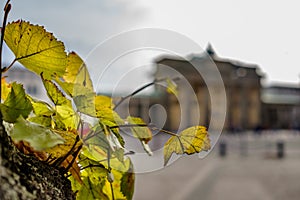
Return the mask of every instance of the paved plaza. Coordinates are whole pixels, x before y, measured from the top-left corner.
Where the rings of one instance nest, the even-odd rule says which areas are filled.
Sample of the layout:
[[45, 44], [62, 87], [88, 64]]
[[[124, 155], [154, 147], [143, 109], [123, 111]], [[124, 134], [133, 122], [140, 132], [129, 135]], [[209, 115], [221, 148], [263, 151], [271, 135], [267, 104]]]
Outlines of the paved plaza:
[[[218, 144], [210, 155], [204, 159], [200, 159], [196, 156], [189, 156], [181, 158], [169, 166], [161, 170], [149, 173], [136, 175], [136, 183], [134, 199], [139, 200], [217, 200], [280, 200], [284, 199], [293, 200], [298, 200], [300, 197], [300, 136], [282, 137], [270, 137], [264, 138], [260, 136], [259, 138], [249, 138], [241, 140], [242, 138], [232, 137], [223, 138], [228, 144], [226, 157], [220, 157]], [[277, 158], [276, 141], [280, 140], [284, 142], [284, 156], [281, 160]]]

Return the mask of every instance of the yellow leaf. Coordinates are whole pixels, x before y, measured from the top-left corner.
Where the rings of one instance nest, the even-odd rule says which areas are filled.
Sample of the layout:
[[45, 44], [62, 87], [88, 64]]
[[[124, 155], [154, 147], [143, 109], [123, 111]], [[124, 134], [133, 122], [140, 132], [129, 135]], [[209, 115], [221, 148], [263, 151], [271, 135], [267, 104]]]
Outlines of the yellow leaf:
[[56, 121], [57, 120], [58, 120], [64, 124], [65, 129], [77, 129], [78, 124], [80, 120], [79, 116], [78, 115], [73, 109], [71, 106], [67, 105], [59, 105], [55, 107], [56, 109], [56, 113], [58, 114], [54, 117]]
[[[103, 188], [103, 192], [109, 197], [112, 197], [113, 194], [114, 196], [115, 199], [122, 199], [127, 200], [132, 199], [129, 197], [132, 197], [134, 189], [134, 180], [135, 178], [133, 173], [133, 167], [130, 159], [126, 158], [123, 163], [122, 161], [121, 163], [118, 159], [111, 159], [111, 168], [112, 168], [111, 172], [113, 176], [113, 181], [110, 183], [108, 179], [107, 178]], [[113, 193], [112, 193], [111, 189], [110, 184], [112, 184], [112, 185], [114, 189]], [[104, 165], [106, 166], [105, 162]]]
[[99, 95], [95, 97], [95, 105], [96, 117], [100, 119], [101, 123], [110, 127], [112, 126], [116, 126], [124, 123], [120, 116], [113, 110], [113, 107], [114, 105], [111, 98], [106, 96]]
[[61, 77], [65, 72], [67, 61], [67, 56], [65, 50], [64, 44], [60, 41], [55, 38], [52, 33], [47, 32], [42, 26], [34, 25], [24, 21], [20, 20], [15, 22], [9, 23], [6, 27], [5, 32], [4, 39], [7, 45], [12, 51], [15, 55], [15, 60], [18, 61], [30, 70], [38, 74], [38, 75], [43, 72], [45, 78], [51, 78], [51, 76], [55, 74]]
[[5, 102], [0, 104], [0, 108], [2, 113], [3, 120], [7, 122], [13, 123], [17, 120], [20, 115], [24, 117], [26, 119], [32, 110], [32, 106], [30, 101], [27, 97], [24, 90], [23, 85], [22, 85], [15, 82], [11, 84], [11, 90], [6, 99]]
[[56, 80], [55, 80], [68, 95], [73, 98], [75, 104], [78, 111], [91, 116], [95, 116], [95, 94], [90, 76], [87, 68], [83, 60], [74, 52], [68, 53], [68, 60], [67, 65], [66, 72], [63, 77], [63, 80], [56, 76]]
[[80, 165], [84, 168], [81, 171], [82, 184], [72, 177], [70, 179], [72, 184], [72, 188], [75, 193], [76, 190], [76, 199], [81, 200], [109, 200], [110, 198], [106, 195], [103, 193], [102, 188], [104, 187], [108, 171], [101, 163], [91, 159], [82, 154], [79, 155], [79, 159]]
[[1, 96], [2, 100], [6, 100], [7, 97], [11, 90], [11, 84], [8, 84], [5, 79], [4, 76], [1, 80]]
[[78, 135], [76, 130], [63, 131], [57, 130], [50, 130], [53, 132], [62, 137], [65, 141], [63, 144], [59, 144], [45, 151], [51, 156], [52, 159], [57, 159], [62, 157], [69, 153], [72, 149], [73, 147], [73, 152], [75, 152], [79, 147], [80, 149], [82, 145], [82, 141], [81, 140], [77, 141], [77, 135]]
[[34, 114], [38, 116], [49, 116], [53, 115], [54, 111], [51, 106], [47, 103], [39, 100], [34, 99], [28, 95], [27, 94], [28, 99], [30, 99], [33, 109]]
[[[146, 143], [152, 139], [152, 133], [148, 127], [146, 126], [147, 124], [141, 118], [128, 116], [127, 119], [128, 122], [133, 125], [138, 125], [135, 127], [133, 127], [131, 128], [134, 135], [134, 136], [142, 141], [145, 141]], [[143, 126], [139, 126], [140, 125], [145, 125]]]
[[48, 96], [55, 105], [67, 105], [71, 106], [71, 101], [65, 97], [65, 96], [58, 88], [53, 82], [53, 81], [45, 79], [42, 75], [42, 80]]
[[211, 148], [210, 144], [210, 140], [208, 134], [205, 127], [201, 126], [194, 126], [189, 128], [182, 131], [179, 135], [175, 135], [173, 136], [165, 143], [164, 148], [164, 165], [166, 165], [170, 158], [173, 153], [180, 154], [185, 154], [183, 153], [190, 154], [198, 153], [201, 151], [207, 151]]
[[[65, 82], [72, 83], [77, 83], [93, 91], [93, 85], [87, 68], [85, 64], [81, 58], [74, 52], [72, 52], [68, 54], [68, 60], [66, 70], [66, 72], [63, 76], [63, 80], [64, 78]], [[80, 93], [82, 91], [76, 91]]]
[[[128, 122], [132, 125], [136, 125], [136, 127], [132, 127], [131, 130], [133, 134], [134, 137], [138, 138], [141, 142], [142, 145], [144, 149], [150, 156], [153, 154], [148, 144], [147, 144], [152, 138], [152, 134], [151, 130], [147, 127], [145, 122], [140, 118], [128, 116], [127, 119]], [[143, 125], [145, 126], [140, 126]]]
[[167, 86], [167, 92], [171, 94], [178, 95], [177, 85], [173, 80], [169, 79], [166, 80]]
[[101, 95], [97, 95], [95, 98], [95, 107], [96, 111], [98, 111], [102, 109], [104, 107], [113, 109], [114, 106], [113, 101], [110, 97]]

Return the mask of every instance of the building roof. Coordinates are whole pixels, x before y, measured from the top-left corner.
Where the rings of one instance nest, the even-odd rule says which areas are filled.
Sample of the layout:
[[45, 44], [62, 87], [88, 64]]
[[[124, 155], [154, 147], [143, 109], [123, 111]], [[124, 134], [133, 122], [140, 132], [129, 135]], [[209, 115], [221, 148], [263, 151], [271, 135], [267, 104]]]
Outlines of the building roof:
[[200, 53], [194, 53], [190, 54], [184, 58], [179, 56], [173, 55], [164, 55], [160, 56], [155, 59], [155, 63], [162, 63], [166, 61], [173, 61], [189, 63], [196, 62], [204, 62], [208, 60], [209, 60], [216, 63], [227, 63], [236, 68], [244, 68], [252, 70], [256, 70], [255, 71], [258, 77], [264, 77], [264, 75], [260, 70], [259, 66], [256, 64], [243, 62], [241, 61], [229, 58], [223, 58], [218, 56], [215, 50], [210, 43], [207, 46], [205, 51]]
[[281, 84], [277, 83], [276, 85], [273, 85], [263, 88], [262, 93], [262, 101], [265, 103], [272, 104], [276, 104], [295, 105], [300, 105], [300, 88], [299, 86], [295, 84], [296, 85], [289, 84], [289, 85], [282, 83]]

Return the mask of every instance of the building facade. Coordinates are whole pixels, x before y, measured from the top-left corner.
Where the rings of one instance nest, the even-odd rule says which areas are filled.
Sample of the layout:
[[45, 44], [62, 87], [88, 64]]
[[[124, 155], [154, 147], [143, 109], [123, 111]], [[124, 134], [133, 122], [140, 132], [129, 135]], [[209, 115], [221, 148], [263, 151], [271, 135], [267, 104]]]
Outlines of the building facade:
[[49, 101], [46, 91], [43, 86], [43, 84], [40, 77], [39, 77], [34, 73], [19, 65], [15, 65], [2, 75], [7, 78], [7, 82], [13, 82], [15, 81], [22, 84], [27, 94], [28, 94], [35, 98]]
[[263, 88], [262, 93], [262, 119], [264, 128], [275, 129], [281, 128], [286, 129], [300, 129], [300, 87], [296, 85], [273, 85], [268, 87]]
[[[244, 63], [235, 60], [220, 58], [209, 44], [205, 52], [198, 55], [191, 55], [186, 59], [171, 57], [161, 57], [156, 60], [157, 66], [155, 74], [156, 78], [180, 76], [184, 79], [185, 84], [179, 81], [178, 83], [179, 97], [165, 94], [162, 98], [162, 103], [166, 109], [168, 116], [166, 126], [168, 129], [177, 130], [179, 123], [183, 123], [183, 128], [193, 125], [201, 124], [212, 129], [239, 130], [254, 129], [261, 125], [261, 109], [262, 105], [261, 98], [261, 78], [263, 77], [257, 65]], [[195, 101], [191, 101], [191, 97], [194, 93], [196, 97]], [[222, 121], [222, 114], [225, 115], [225, 122]], [[191, 91], [187, 93], [188, 85]]]

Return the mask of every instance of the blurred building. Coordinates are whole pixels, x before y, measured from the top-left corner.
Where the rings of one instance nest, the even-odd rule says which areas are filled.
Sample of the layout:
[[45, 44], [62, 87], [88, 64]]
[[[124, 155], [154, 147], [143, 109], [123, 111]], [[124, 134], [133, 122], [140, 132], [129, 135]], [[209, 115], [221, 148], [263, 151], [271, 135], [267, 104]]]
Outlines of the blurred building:
[[2, 75], [6, 78], [7, 82], [13, 82], [15, 81], [22, 84], [27, 94], [28, 94], [38, 99], [47, 100], [48, 98], [42, 82], [40, 77], [39, 77], [34, 73], [26, 69], [20, 65], [15, 65]]
[[[221, 106], [225, 99], [226, 111], [226, 117], [223, 130], [236, 131], [250, 129], [255, 130], [261, 128], [293, 128], [299, 125], [299, 101], [300, 99], [299, 88], [278, 86], [264, 88], [261, 84], [261, 80], [264, 76], [257, 65], [242, 62], [232, 59], [220, 58], [210, 44], [205, 52], [200, 54], [194, 54], [184, 58], [169, 56], [163, 56], [156, 59], [156, 71], [154, 77], [157, 79], [180, 76], [182, 81], [178, 81], [178, 96], [172, 95], [165, 92], [165, 85], [157, 86], [154, 96], [147, 96], [131, 99], [130, 114], [141, 116], [149, 119], [149, 108], [156, 104], [163, 106], [167, 116], [160, 119], [165, 122], [165, 129], [173, 130], [199, 124], [207, 127], [210, 125], [210, 129], [219, 128], [223, 125], [221, 120], [217, 123], [210, 124], [211, 119], [218, 119], [224, 111]], [[221, 74], [222, 85], [216, 77], [217, 73], [213, 70], [216, 69]], [[161, 117], [162, 110], [158, 110], [158, 113], [152, 112], [153, 116]], [[211, 105], [214, 105], [215, 113], [212, 113]], [[225, 94], [221, 92], [225, 87]]]
[[[182, 129], [194, 125], [203, 125], [212, 129], [218, 129], [222, 128], [229, 131], [236, 131], [249, 129], [270, 128], [279, 129], [300, 128], [300, 86], [294, 85], [285, 85], [281, 84], [265, 87], [261, 86], [261, 80], [263, 75], [257, 65], [219, 57], [214, 50], [209, 44], [205, 52], [198, 54], [192, 54], [186, 58], [170, 56], [162, 56], [156, 59], [156, 70], [152, 77], [158, 80], [168, 77], [172, 79], [179, 76], [180, 80], [176, 82], [178, 86], [178, 94], [174, 95], [166, 92], [166, 85], [162, 82], [158, 83], [152, 93], [145, 93], [142, 95], [135, 96], [122, 104], [117, 110], [124, 118], [130, 115], [142, 117], [148, 123], [155, 123], [158, 127], [170, 130]], [[40, 77], [20, 66], [14, 66], [4, 74], [8, 82], [15, 81], [23, 84], [26, 92], [37, 99], [48, 100], [47, 96]], [[223, 128], [222, 115], [227, 111]]]
[[296, 85], [274, 85], [262, 89], [262, 121], [265, 128], [278, 129], [278, 128], [291, 129], [300, 129], [300, 87]]

